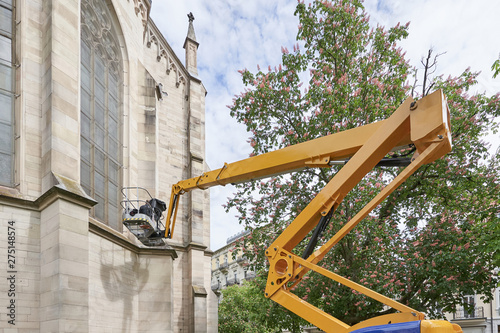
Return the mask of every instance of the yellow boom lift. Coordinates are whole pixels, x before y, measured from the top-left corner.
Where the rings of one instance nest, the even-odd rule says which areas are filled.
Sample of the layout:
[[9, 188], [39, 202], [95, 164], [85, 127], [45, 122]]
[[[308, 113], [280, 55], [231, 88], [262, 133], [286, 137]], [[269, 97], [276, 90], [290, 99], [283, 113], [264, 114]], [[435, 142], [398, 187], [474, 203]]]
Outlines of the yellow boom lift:
[[[401, 104], [393, 114], [385, 120], [330, 135], [225, 165], [219, 169], [207, 172], [198, 177], [180, 181], [173, 186], [166, 218], [167, 237], [172, 237], [174, 232], [179, 196], [194, 189], [206, 189], [214, 186], [242, 182], [315, 167], [330, 167], [340, 161], [349, 160], [322, 190], [270, 246], [265, 253], [269, 261], [269, 270], [265, 295], [324, 331], [329, 332], [360, 332], [452, 333], [462, 332], [460, 327], [447, 321], [424, 320], [424, 314], [323, 268], [317, 265], [329, 250], [336, 244], [403, 182], [421, 166], [433, 162], [451, 151], [450, 116], [443, 91], [439, 90], [415, 102], [411, 97]], [[310, 269], [390, 307], [398, 312], [368, 319], [352, 327], [296, 296], [291, 291]], [[317, 247], [317, 238], [333, 213], [345, 197], [368, 172], [384, 161], [384, 157], [391, 151], [409, 145], [415, 146], [415, 152], [407, 166], [338, 232], [321, 246]], [[315, 228], [308, 247], [303, 255], [297, 255], [292, 250]]]

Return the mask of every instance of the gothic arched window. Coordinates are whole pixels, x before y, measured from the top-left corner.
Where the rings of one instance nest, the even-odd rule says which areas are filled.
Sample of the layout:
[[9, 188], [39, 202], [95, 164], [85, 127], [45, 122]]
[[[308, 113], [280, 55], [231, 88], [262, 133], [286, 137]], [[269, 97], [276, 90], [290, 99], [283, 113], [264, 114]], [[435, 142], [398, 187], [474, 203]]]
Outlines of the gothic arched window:
[[14, 4], [14, 0], [0, 0], [0, 185], [12, 186], [14, 182], [14, 106], [15, 86], [14, 82], [15, 78], [14, 51], [15, 27]]
[[116, 229], [120, 228], [119, 220], [121, 176], [120, 170], [121, 162], [121, 134], [122, 62], [118, 40], [106, 2], [101, 0], [82, 0], [81, 5], [81, 185], [98, 203], [93, 209], [91, 214], [97, 219]]

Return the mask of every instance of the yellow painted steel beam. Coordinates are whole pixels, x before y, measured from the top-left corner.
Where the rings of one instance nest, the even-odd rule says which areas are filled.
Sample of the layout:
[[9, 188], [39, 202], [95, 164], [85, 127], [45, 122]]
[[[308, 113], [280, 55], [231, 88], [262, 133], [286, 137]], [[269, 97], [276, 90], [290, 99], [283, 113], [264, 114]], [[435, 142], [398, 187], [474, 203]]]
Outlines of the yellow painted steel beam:
[[[375, 123], [322, 137], [278, 150], [259, 155], [225, 165], [221, 168], [206, 172], [200, 176], [181, 181], [176, 184], [178, 191], [185, 192], [198, 188], [205, 189], [214, 186], [247, 181], [295, 171], [308, 167], [330, 167], [329, 161], [345, 159], [353, 155], [385, 121]], [[400, 145], [410, 144], [409, 135], [406, 141]]]
[[[346, 332], [350, 327], [349, 325], [330, 315], [329, 314], [318, 309], [289, 291], [285, 289], [280, 289], [273, 295], [272, 300], [288, 309], [309, 322], [314, 324], [317, 327], [326, 332]], [[320, 311], [321, 315], [317, 316]]]
[[365, 143], [351, 158], [348, 162], [301, 212], [296, 218], [278, 237], [271, 245], [270, 248], [277, 247], [290, 251], [300, 242], [304, 239], [307, 235], [316, 225], [321, 217], [327, 214], [332, 207], [337, 208], [349, 191], [387, 154], [402, 140], [406, 137], [409, 137], [410, 129], [410, 106], [413, 101], [409, 98], [396, 110], [390, 118], [386, 119], [383, 123], [370, 137], [366, 139]]
[[[388, 317], [397, 322], [423, 319], [423, 314], [316, 265], [332, 247], [361, 221], [396, 188], [422, 165], [440, 158], [451, 150], [450, 119], [446, 101], [442, 91], [438, 90], [416, 102], [410, 97], [386, 120], [345, 131], [225, 165], [219, 169], [207, 172], [198, 177], [181, 181], [173, 186], [167, 218], [167, 227], [173, 235], [179, 195], [196, 188], [206, 189], [212, 186], [243, 182], [288, 172], [296, 171], [306, 167], [329, 167], [331, 161], [340, 160], [350, 157], [349, 161], [271, 245], [265, 252], [270, 263], [269, 274], [266, 289], [266, 296], [281, 304], [325, 331], [345, 332], [355, 329], [293, 295], [290, 290], [308, 270], [313, 270], [387, 305], [401, 312], [366, 321], [369, 326], [384, 324]], [[321, 217], [336, 209], [347, 194], [384, 156], [397, 147], [414, 143], [416, 149], [412, 163], [403, 171], [334, 236], [305, 260], [292, 253], [296, 245], [303, 240], [316, 225]]]
[[[206, 172], [199, 176], [180, 181], [172, 186], [169, 206], [166, 216], [166, 227], [172, 236], [176, 220], [179, 196], [194, 189], [206, 189], [214, 186], [238, 183], [285, 173], [297, 171], [305, 168], [320, 167], [331, 167], [330, 162], [346, 159], [354, 155], [383, 124], [386, 120], [381, 121], [322, 137], [274, 151], [231, 163], [227, 163], [221, 168]], [[411, 143], [410, 136], [406, 135], [396, 146], [405, 146]]]
[[342, 239], [346, 235], [375, 208], [397, 188], [412, 174], [422, 165], [427, 163], [427, 161], [431, 159], [435, 151], [441, 150], [442, 146], [448, 144], [445, 142], [438, 142], [429, 147], [420, 155], [391, 182], [386, 186], [365, 206], [348, 222], [328, 241], [319, 249], [312, 254], [308, 259], [309, 262], [316, 263], [320, 261], [328, 251]]
[[[386, 120], [383, 124], [324, 188], [271, 245], [266, 252], [270, 265], [268, 280], [266, 288], [266, 296], [273, 299], [273, 295], [286, 287], [289, 282], [295, 282], [291, 287], [292, 289], [305, 273], [311, 269], [385, 304], [399, 311], [415, 313], [420, 320], [424, 315], [399, 303], [352, 282], [313, 264], [319, 262], [330, 249], [343, 237], [350, 231], [396, 188], [422, 165], [431, 162], [449, 152], [451, 148], [448, 111], [442, 93], [438, 91], [426, 99], [423, 104], [427, 107], [420, 107], [419, 112], [415, 112], [415, 105], [411, 99], [402, 104], [391, 117]], [[406, 135], [411, 134], [412, 127], [419, 133], [414, 137], [418, 143], [416, 157], [410, 165], [404, 170], [369, 203], [329, 241], [309, 257], [307, 261], [290, 253], [293, 249], [315, 226], [320, 217], [328, 212], [329, 208], [336, 209], [345, 196], [376, 164], [385, 155]], [[318, 309], [311, 323], [319, 325], [324, 319], [324, 312]], [[432, 111], [440, 116], [433, 115], [426, 117], [425, 112]], [[427, 127], [428, 133], [423, 132]], [[439, 107], [446, 107], [444, 111]]]
[[450, 323], [450, 322], [443, 320], [423, 320], [421, 323], [421, 333], [461, 333], [463, 332], [459, 325]]

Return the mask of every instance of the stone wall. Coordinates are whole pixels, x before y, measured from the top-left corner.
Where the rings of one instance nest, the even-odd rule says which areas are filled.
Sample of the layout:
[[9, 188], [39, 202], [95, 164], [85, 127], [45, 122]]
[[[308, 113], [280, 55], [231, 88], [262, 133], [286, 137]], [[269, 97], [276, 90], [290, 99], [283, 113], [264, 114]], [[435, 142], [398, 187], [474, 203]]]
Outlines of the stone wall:
[[135, 249], [129, 246], [125, 247], [99, 235], [91, 234], [89, 240], [90, 253], [89, 258], [89, 332], [104, 332], [108, 331], [131, 332], [173, 332], [172, 303], [172, 283], [173, 277], [172, 262], [175, 256], [175, 251], [152, 249]]
[[1, 282], [0, 287], [0, 331], [5, 332], [14, 328], [19, 332], [39, 332], [40, 312], [40, 219], [40, 213], [28, 202], [22, 202], [21, 206], [0, 205], [0, 278]]
[[[117, 224], [92, 219], [92, 207], [97, 203], [84, 192], [80, 185], [80, 1], [60, 0], [16, 0], [16, 10], [16, 91], [18, 95], [15, 104], [15, 186], [0, 188], [0, 306], [0, 332], [217, 332], [217, 299], [210, 289], [209, 196], [207, 192], [194, 192], [181, 199], [174, 237], [162, 248], [147, 248], [120, 226], [114, 229], [107, 226]], [[145, 186], [153, 196], [168, 202], [172, 185], [183, 179], [200, 174], [207, 169], [205, 162], [205, 88], [196, 74], [196, 62], [190, 64], [190, 72], [175, 54], [149, 17], [150, 0], [106, 0], [123, 62], [123, 88], [121, 101], [122, 165], [121, 172], [122, 186]], [[198, 61], [196, 40], [188, 39], [185, 57]], [[167, 94], [160, 99], [155, 90], [160, 83]], [[11, 302], [16, 306], [10, 324]]]

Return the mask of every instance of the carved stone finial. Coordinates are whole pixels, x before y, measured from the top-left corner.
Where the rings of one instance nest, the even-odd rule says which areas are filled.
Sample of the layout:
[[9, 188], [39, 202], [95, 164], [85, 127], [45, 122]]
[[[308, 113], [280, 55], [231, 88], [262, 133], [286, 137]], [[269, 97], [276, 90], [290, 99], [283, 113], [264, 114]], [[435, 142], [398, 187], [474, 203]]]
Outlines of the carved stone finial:
[[192, 12], [191, 12], [187, 15], [189, 19], [189, 23], [187, 37], [189, 39], [192, 41], [196, 42], [196, 37], [194, 29], [194, 25], [193, 22], [195, 18]]
[[186, 51], [186, 55], [185, 64], [186, 68], [190, 74], [196, 76], [198, 75], [197, 66], [197, 52], [198, 44], [195, 33], [193, 21], [194, 21], [194, 16], [192, 12], [187, 15], [189, 19], [188, 32], [183, 46]]

